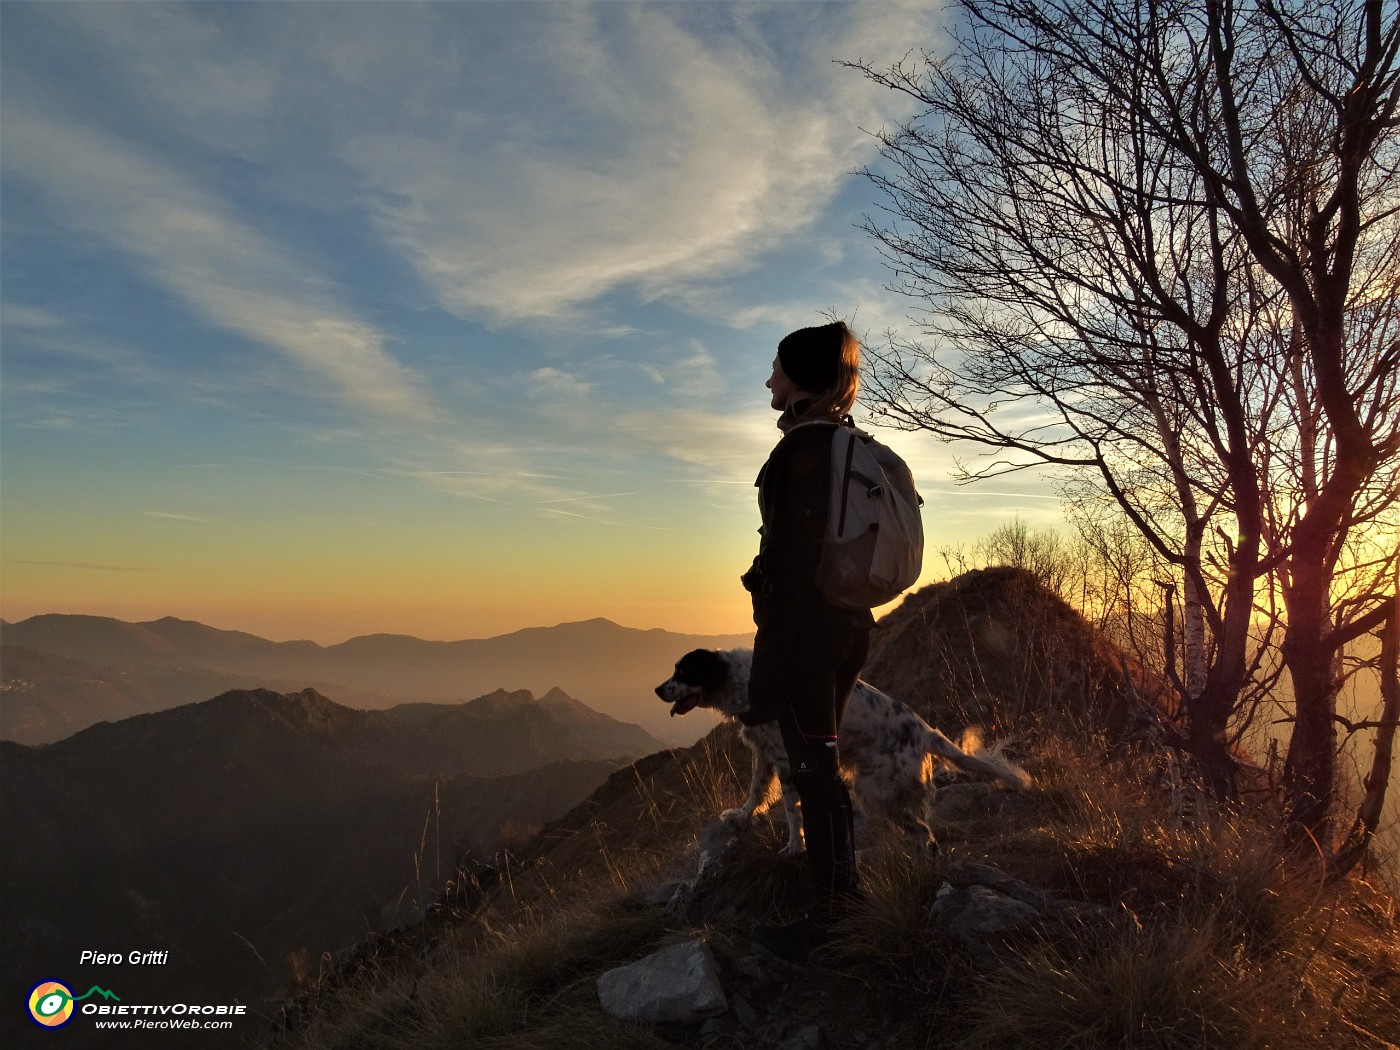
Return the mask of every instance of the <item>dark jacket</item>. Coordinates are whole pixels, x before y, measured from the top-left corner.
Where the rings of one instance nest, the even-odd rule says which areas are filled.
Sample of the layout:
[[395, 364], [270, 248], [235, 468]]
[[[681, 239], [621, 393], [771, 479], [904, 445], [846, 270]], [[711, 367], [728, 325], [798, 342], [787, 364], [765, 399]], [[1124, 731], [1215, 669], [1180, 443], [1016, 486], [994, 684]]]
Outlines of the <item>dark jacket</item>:
[[826, 425], [794, 426], [805, 403], [799, 403], [779, 422], [786, 432], [769, 456], [756, 481], [761, 520], [759, 553], [742, 581], [752, 596], [756, 634], [750, 686], [750, 724], [772, 720], [775, 700], [771, 694], [781, 681], [793, 678], [790, 669], [793, 662], [820, 659], [836, 634], [870, 629], [874, 621], [869, 610], [850, 610], [830, 604], [816, 584], [829, 505], [831, 427]]

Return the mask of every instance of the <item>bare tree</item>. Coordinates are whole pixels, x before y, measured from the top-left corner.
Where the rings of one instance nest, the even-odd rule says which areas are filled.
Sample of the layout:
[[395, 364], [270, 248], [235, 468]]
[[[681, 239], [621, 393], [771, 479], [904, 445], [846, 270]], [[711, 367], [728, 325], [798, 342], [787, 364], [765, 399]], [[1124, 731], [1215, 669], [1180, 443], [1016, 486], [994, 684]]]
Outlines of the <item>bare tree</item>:
[[[1335, 718], [1345, 645], [1385, 621], [1394, 607], [1383, 586], [1394, 549], [1400, 430], [1400, 332], [1396, 322], [1397, 270], [1397, 131], [1400, 106], [1400, 18], [1380, 2], [1280, 5], [1266, 1], [1255, 7], [1207, 3], [1207, 37], [1223, 123], [1223, 148], [1214, 154], [1177, 130], [1176, 140], [1203, 171], [1253, 258], [1284, 291], [1292, 317], [1288, 373], [1292, 381], [1298, 474], [1286, 515], [1275, 516], [1273, 544], [1287, 612], [1283, 651], [1295, 695], [1296, 720], [1285, 771], [1294, 824], [1327, 841], [1335, 783]], [[1371, 573], [1376, 583], [1337, 591], [1343, 560], [1369, 545], [1369, 528], [1379, 523], [1391, 531], [1373, 558], [1362, 555], [1353, 578]]]
[[916, 98], [921, 115], [881, 137], [884, 165], [866, 173], [885, 193], [885, 216], [866, 222], [904, 290], [922, 301], [923, 338], [877, 348], [872, 389], [890, 421], [981, 444], [994, 454], [967, 475], [982, 477], [1041, 463], [1096, 480], [1180, 579], [1185, 657], [1175, 683], [1189, 716], [1186, 740], [1219, 793], [1230, 794], [1229, 725], [1252, 669], [1250, 635], [1261, 581], [1278, 572], [1288, 613], [1283, 652], [1298, 699], [1287, 768], [1291, 809], [1301, 828], [1324, 835], [1332, 793], [1337, 651], [1389, 615], [1383, 590], [1344, 608], [1333, 603], [1337, 564], [1363, 531], [1394, 519], [1397, 408], [1395, 203], [1396, 21], [1378, 2], [1230, 3], [1217, 0], [963, 0], [966, 23], [949, 58], [913, 57], [887, 71], [853, 63], [876, 83]]
[[989, 564], [1009, 565], [1024, 569], [1032, 574], [1041, 585], [1062, 596], [1069, 577], [1069, 567], [1059, 535], [1051, 530], [1033, 530], [1018, 515], [1012, 521], [999, 526], [977, 545], [979, 554]]

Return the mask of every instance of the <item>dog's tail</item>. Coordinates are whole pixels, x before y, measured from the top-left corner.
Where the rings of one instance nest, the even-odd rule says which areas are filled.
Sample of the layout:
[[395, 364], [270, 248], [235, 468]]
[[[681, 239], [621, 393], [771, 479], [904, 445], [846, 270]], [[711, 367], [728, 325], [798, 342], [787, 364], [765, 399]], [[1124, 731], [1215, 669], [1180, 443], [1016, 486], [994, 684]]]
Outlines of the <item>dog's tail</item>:
[[1023, 769], [1006, 758], [1001, 752], [1002, 744], [993, 745], [990, 749], [984, 748], [979, 733], [973, 729], [965, 730], [959, 742], [955, 743], [935, 728], [929, 728], [928, 751], [935, 757], [965, 771], [993, 777], [1021, 790], [1029, 789], [1033, 782], [1031, 776]]

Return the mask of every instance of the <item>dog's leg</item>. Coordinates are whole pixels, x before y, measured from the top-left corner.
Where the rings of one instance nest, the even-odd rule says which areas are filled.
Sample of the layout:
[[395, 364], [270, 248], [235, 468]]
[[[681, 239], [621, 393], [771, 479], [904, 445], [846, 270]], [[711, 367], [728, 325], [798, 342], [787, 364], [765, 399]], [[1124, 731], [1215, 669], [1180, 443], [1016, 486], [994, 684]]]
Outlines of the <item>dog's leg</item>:
[[802, 822], [799, 796], [791, 779], [780, 771], [779, 778], [782, 799], [788, 830], [788, 840], [779, 852], [781, 856], [788, 857], [797, 856], [803, 852]]
[[939, 848], [937, 840], [931, 829], [922, 821], [916, 821], [916, 827], [908, 829], [911, 856], [916, 858], [927, 856], [931, 857], [938, 854]]
[[740, 807], [724, 811], [720, 819], [742, 830], [748, 826], [753, 816], [766, 800], [776, 770], [772, 762], [765, 756], [755, 753], [753, 771], [746, 800]]
[[893, 791], [887, 801], [889, 805], [887, 812], [899, 829], [906, 834], [912, 856], [917, 858], [935, 852], [937, 848], [936, 838], [928, 822], [931, 799], [931, 786], [926, 789], [923, 784], [903, 786], [901, 790]]
[[[937, 850], [936, 839], [928, 823], [932, 797], [932, 785], [925, 782], [921, 770], [923, 756], [909, 752], [890, 754], [886, 763], [875, 761], [857, 775], [856, 783], [873, 812], [879, 813], [905, 834], [912, 855], [917, 858]], [[916, 772], [914, 777], [900, 776], [900, 772]]]
[[902, 827], [908, 837], [911, 853], [915, 857], [936, 853], [938, 849], [936, 837], [927, 823], [920, 817], [908, 814], [902, 823]]

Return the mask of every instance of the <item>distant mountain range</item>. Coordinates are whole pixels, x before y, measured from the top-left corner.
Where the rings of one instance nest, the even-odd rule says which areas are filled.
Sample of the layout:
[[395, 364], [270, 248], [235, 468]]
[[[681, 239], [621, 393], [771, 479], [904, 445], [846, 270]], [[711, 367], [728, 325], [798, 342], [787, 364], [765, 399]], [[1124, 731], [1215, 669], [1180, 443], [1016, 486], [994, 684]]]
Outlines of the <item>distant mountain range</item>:
[[51, 973], [118, 982], [124, 972], [79, 971], [81, 950], [169, 950], [169, 968], [140, 974], [142, 993], [255, 1003], [289, 976], [285, 958], [296, 952], [312, 962], [373, 930], [399, 924], [433, 899], [461, 857], [488, 858], [512, 825], [522, 834], [569, 809], [627, 760], [662, 749], [662, 744], [639, 728], [597, 713], [557, 689], [537, 700], [529, 692], [500, 690], [460, 705], [407, 704], [380, 711], [351, 710], [311, 690], [290, 694], [244, 689], [198, 703], [90, 727], [60, 742], [34, 748], [0, 742], [5, 851], [0, 862], [0, 963], [10, 988]]
[[626, 628], [603, 618], [531, 629], [486, 639], [438, 642], [397, 635], [369, 635], [327, 647], [308, 641], [278, 642], [174, 618], [135, 623], [104, 617], [45, 614], [0, 627], [3, 702], [0, 706], [0, 736], [26, 743], [49, 743], [97, 721], [193, 702], [221, 690], [261, 686], [288, 692], [311, 686], [349, 706], [378, 709], [406, 700], [459, 700], [497, 689], [526, 689], [539, 694], [558, 686], [599, 712], [642, 726], [663, 741], [690, 743], [714, 724], [700, 715], [674, 722], [652, 692], [682, 653], [697, 647], [728, 648], [752, 643], [752, 634], [696, 635]]
[[294, 692], [307, 687], [334, 694], [338, 701], [360, 709], [381, 709], [395, 702], [381, 695], [357, 691], [343, 685], [313, 681], [269, 678], [193, 667], [155, 665], [126, 668], [101, 666], [13, 645], [0, 645], [0, 739], [31, 745], [52, 743], [98, 722], [111, 721], [168, 709], [236, 689], [268, 688], [280, 692]]

